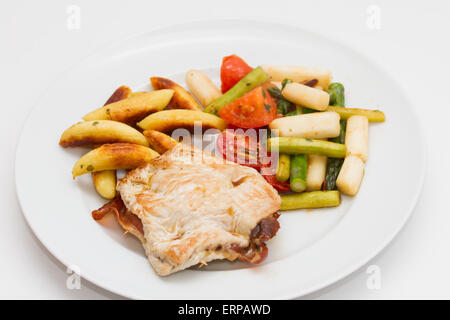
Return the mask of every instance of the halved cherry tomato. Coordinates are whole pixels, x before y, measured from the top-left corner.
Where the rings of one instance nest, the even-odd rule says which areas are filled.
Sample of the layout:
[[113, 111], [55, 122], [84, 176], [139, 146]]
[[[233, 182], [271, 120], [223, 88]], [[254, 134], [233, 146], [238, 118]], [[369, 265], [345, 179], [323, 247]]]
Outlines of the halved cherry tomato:
[[276, 179], [275, 175], [263, 175], [263, 176], [269, 184], [271, 184], [276, 190], [281, 191], [290, 191], [290, 186], [289, 182], [281, 182]]
[[217, 139], [217, 148], [220, 153], [227, 160], [235, 162], [239, 164], [252, 167], [259, 170], [261, 166], [259, 159], [259, 144], [256, 136], [249, 135], [237, 133], [234, 133], [234, 129], [227, 129], [220, 134]]
[[270, 169], [272, 159], [269, 152], [267, 155], [264, 151], [264, 146], [257, 141], [254, 136], [234, 132], [234, 129], [226, 129], [217, 137], [217, 148], [220, 153], [226, 160], [235, 162], [241, 165], [248, 166], [261, 171], [261, 174], [266, 180], [270, 184], [279, 191], [290, 191], [290, 186], [289, 182], [280, 182], [276, 179], [275, 174]]
[[237, 99], [226, 105], [219, 110], [220, 117], [230, 124], [242, 128], [258, 128], [267, 125], [277, 117], [277, 107], [273, 99], [267, 90], [265, 86], [261, 86], [252, 90], [240, 98]]
[[239, 81], [250, 72], [253, 68], [247, 65], [245, 61], [236, 55], [234, 54], [223, 58], [221, 69], [221, 89], [223, 94], [230, 89]]

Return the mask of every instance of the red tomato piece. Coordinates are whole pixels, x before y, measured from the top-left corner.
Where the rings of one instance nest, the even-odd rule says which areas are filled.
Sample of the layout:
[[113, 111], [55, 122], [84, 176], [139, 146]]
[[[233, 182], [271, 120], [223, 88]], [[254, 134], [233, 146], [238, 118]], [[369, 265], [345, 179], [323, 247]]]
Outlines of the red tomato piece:
[[226, 105], [219, 110], [220, 117], [230, 124], [242, 128], [258, 128], [267, 125], [277, 117], [277, 106], [270, 94], [263, 85], [252, 90], [240, 98], [237, 99]]
[[221, 88], [223, 94], [230, 89], [245, 76], [254, 69], [249, 66], [245, 61], [236, 55], [234, 54], [223, 58], [221, 69], [220, 74], [221, 72]]
[[259, 159], [259, 145], [257, 137], [253, 137], [249, 135], [233, 133], [233, 130], [227, 129], [221, 133], [217, 139], [217, 148], [220, 153], [226, 160], [235, 162], [239, 164], [251, 167], [259, 170], [261, 166]]
[[275, 175], [263, 175], [263, 176], [269, 184], [271, 184], [276, 190], [281, 191], [290, 191], [290, 186], [289, 182], [281, 182], [276, 179]]

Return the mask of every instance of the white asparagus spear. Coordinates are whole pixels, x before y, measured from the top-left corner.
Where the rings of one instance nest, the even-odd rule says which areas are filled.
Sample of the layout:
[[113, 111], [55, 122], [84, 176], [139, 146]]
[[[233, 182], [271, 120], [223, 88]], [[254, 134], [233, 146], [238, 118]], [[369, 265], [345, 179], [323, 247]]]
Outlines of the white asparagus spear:
[[331, 78], [331, 73], [329, 70], [316, 68], [312, 67], [296, 66], [289, 66], [267, 65], [262, 65], [263, 70], [269, 75], [272, 81], [282, 81], [285, 79], [289, 79], [295, 82], [301, 82], [314, 79], [318, 79], [318, 85], [324, 88], [328, 88]]
[[325, 91], [314, 88], [309, 87], [305, 85], [298, 83], [288, 83], [282, 91], [282, 95], [288, 100], [296, 104], [303, 106], [320, 111], [325, 111], [329, 104], [329, 94]]
[[340, 122], [339, 124], [340, 116], [335, 112], [318, 112], [314, 113], [304, 114], [280, 118], [276, 119], [269, 124], [269, 128], [279, 130], [279, 135], [283, 137], [296, 137], [317, 139], [326, 138], [330, 138], [339, 136], [340, 130]]
[[358, 115], [350, 117], [347, 121], [346, 135], [345, 138], [346, 152], [346, 156], [352, 155], [360, 157], [365, 163], [368, 155], [368, 127], [369, 123], [367, 117]]
[[316, 191], [321, 190], [322, 185], [325, 178], [326, 172], [327, 157], [325, 156], [309, 154], [308, 157], [308, 166], [306, 182], [307, 188], [306, 186], [306, 191]]
[[336, 183], [339, 190], [346, 195], [353, 196], [357, 194], [360, 188], [361, 183], [364, 175], [364, 169], [365, 165], [361, 158], [351, 155], [346, 157], [339, 173]]
[[205, 74], [200, 71], [196, 70], [189, 70], [186, 74], [185, 80], [188, 87], [191, 92], [195, 97], [204, 107], [208, 105], [220, 96], [221, 96], [221, 92], [219, 90], [209, 78]]

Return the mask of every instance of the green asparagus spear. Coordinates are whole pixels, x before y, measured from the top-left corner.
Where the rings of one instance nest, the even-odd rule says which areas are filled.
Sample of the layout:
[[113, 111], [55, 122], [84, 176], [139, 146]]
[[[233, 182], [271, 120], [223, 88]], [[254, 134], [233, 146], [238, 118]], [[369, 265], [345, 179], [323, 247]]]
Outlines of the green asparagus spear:
[[[338, 159], [329, 158], [327, 161], [327, 168], [325, 177], [324, 190], [337, 190], [336, 181], [344, 160], [342, 159]], [[334, 105], [336, 109], [345, 110], [345, 105], [344, 86], [339, 83], [331, 83], [327, 91], [330, 95], [330, 105]], [[332, 142], [343, 144], [345, 143], [346, 120], [342, 119], [340, 121], [340, 134], [338, 137], [330, 139], [331, 143]]]
[[284, 182], [288, 180], [290, 175], [290, 156], [285, 154], [280, 154], [279, 156], [277, 169], [276, 174], [276, 179], [281, 182]]
[[384, 122], [385, 120], [385, 115], [382, 111], [376, 110], [361, 109], [355, 108], [344, 108], [337, 106], [329, 106], [327, 110], [328, 111], [332, 111], [337, 112], [342, 120], [346, 120], [350, 117], [354, 115], [362, 115], [367, 117], [370, 122]]
[[296, 105], [294, 110], [291, 111], [284, 115], [287, 116], [291, 116], [298, 115], [302, 114], [302, 107], [301, 107], [297, 105]]
[[265, 82], [269, 81], [269, 76], [265, 73], [261, 67], [257, 67], [250, 72], [228, 91], [224, 94], [215, 100], [206, 107], [204, 111], [209, 113], [216, 114], [222, 107], [240, 97]]
[[288, 101], [284, 99], [279, 99], [277, 102], [277, 112], [278, 114], [282, 114], [284, 115], [288, 113], [290, 109], [291, 105], [292, 104]]
[[343, 163], [344, 159], [327, 158], [327, 166], [324, 185], [323, 186], [323, 190], [336, 190], [337, 188], [336, 181]]
[[289, 112], [285, 114], [286, 117], [290, 116], [294, 116], [299, 114], [297, 109], [294, 110]]
[[297, 192], [303, 192], [306, 188], [306, 181], [308, 162], [306, 155], [303, 154], [299, 155], [295, 155], [291, 156], [290, 177], [290, 187], [292, 191]]
[[[346, 120], [340, 120], [340, 131], [339, 136], [338, 136], [334, 138], [330, 138], [329, 141], [337, 143], [344, 144], [345, 143], [346, 125]], [[342, 108], [341, 106], [340, 108]]]
[[293, 194], [281, 195], [281, 206], [280, 210], [286, 210], [299, 209], [312, 208], [329, 207], [338, 206], [340, 203], [340, 193], [337, 191], [314, 191], [312, 192], [306, 192], [298, 194]]
[[[282, 81], [282, 86], [280, 91], [279, 89], [280, 95], [280, 97], [278, 101], [282, 103], [282, 106], [286, 106], [288, 111], [289, 110], [292, 104], [292, 103], [284, 98], [284, 97], [281, 93], [281, 92], [285, 87], [288, 83], [292, 83], [293, 82], [291, 79], [287, 79], [287, 78]], [[301, 114], [301, 107], [297, 106], [294, 107], [296, 107], [295, 110], [288, 112], [286, 112], [285, 116], [289, 116]]]
[[345, 105], [344, 86], [340, 83], [330, 83], [327, 92], [328, 92], [330, 96], [330, 100], [329, 104], [335, 106], [339, 106], [344, 107]]
[[283, 97], [281, 93], [281, 91], [278, 87], [274, 86], [272, 87], [268, 87], [267, 89], [271, 96], [276, 99], [282, 99]]
[[317, 110], [311, 109], [306, 107], [302, 107], [302, 114], [307, 114], [317, 112]]
[[[344, 159], [328, 158], [327, 161], [327, 167], [325, 179], [325, 190], [337, 190], [336, 181], [339, 173], [343, 163]], [[340, 133], [338, 137], [328, 139], [332, 142], [344, 144], [345, 140], [346, 124], [346, 120], [340, 120]], [[338, 107], [341, 108], [343, 107]]]
[[292, 154], [314, 154], [323, 155], [334, 158], [345, 158], [346, 149], [345, 145], [328, 141], [321, 140], [317, 140], [305, 138], [289, 137], [271, 137], [268, 141], [268, 150], [278, 151], [279, 153]]
[[277, 100], [277, 113], [280, 114], [286, 115], [288, 114], [291, 107], [292, 103], [287, 100], [282, 96], [281, 91], [279, 88], [275, 87], [270, 87], [266, 90], [268, 90], [271, 96]]

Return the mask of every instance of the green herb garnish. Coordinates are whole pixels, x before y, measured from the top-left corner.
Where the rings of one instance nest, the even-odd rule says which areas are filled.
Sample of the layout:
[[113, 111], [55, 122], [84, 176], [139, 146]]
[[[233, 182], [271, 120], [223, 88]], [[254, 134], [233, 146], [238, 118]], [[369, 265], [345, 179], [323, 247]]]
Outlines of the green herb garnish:
[[279, 88], [275, 87], [270, 87], [267, 89], [272, 97], [276, 99], [282, 98], [281, 91]]

